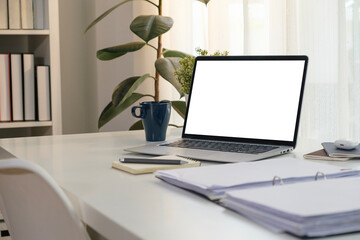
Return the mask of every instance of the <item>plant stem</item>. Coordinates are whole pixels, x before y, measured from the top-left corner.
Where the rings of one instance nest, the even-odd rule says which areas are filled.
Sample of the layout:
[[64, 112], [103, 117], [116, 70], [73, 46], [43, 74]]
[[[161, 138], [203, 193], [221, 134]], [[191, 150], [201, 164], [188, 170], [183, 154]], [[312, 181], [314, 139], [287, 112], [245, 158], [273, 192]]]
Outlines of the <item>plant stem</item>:
[[148, 43], [146, 43], [146, 45], [156, 50], [157, 52], [157, 48], [154, 46]]
[[143, 0], [155, 6], [156, 7], [158, 7], [156, 4], [149, 0]]
[[[159, 79], [160, 77], [158, 71], [156, 71], [155, 74], [155, 101], [159, 101]], [[158, 60], [161, 56], [162, 52], [162, 35], [158, 36], [158, 43], [157, 54], [157, 58]], [[158, 15], [161, 16], [162, 16], [162, 0], [159, 0], [158, 11]]]

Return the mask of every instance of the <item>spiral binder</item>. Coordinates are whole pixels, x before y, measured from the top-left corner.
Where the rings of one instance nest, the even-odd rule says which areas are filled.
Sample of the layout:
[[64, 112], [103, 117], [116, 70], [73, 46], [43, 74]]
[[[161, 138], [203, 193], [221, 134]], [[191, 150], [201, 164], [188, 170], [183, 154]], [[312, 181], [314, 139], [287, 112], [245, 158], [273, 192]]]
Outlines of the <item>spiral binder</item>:
[[285, 185], [290, 185], [301, 182], [312, 182], [316, 180], [320, 181], [328, 179], [356, 176], [360, 176], [360, 170], [354, 169], [344, 169], [341, 167], [297, 159], [285, 157], [263, 161], [228, 164], [204, 166], [199, 168], [183, 169], [179, 169], [168, 171], [159, 171], [155, 172], [155, 176], [173, 185], [193, 191], [205, 196], [211, 200], [217, 201], [225, 196], [228, 192], [247, 188], [268, 187]]
[[327, 179], [325, 174], [322, 172], [317, 172], [314, 179], [315, 179], [316, 182], [318, 180], [318, 176], [321, 175], [322, 175], [324, 181], [325, 180]]
[[[281, 177], [280, 177], [276, 175], [275, 175], [272, 180], [272, 186], [275, 186], [277, 181], [278, 181], [279, 185], [283, 185], [284, 183]], [[324, 172], [319, 171], [317, 172], [316, 173], [314, 177], [314, 180], [317, 181], [319, 177], [320, 175], [324, 181], [325, 180], [328, 178], [326, 178], [326, 174], [322, 173]]]
[[275, 186], [276, 182], [276, 180], [279, 180], [279, 184], [282, 185], [283, 185], [283, 181], [281, 177], [277, 176], [274, 176], [273, 180], [272, 181], [272, 185]]

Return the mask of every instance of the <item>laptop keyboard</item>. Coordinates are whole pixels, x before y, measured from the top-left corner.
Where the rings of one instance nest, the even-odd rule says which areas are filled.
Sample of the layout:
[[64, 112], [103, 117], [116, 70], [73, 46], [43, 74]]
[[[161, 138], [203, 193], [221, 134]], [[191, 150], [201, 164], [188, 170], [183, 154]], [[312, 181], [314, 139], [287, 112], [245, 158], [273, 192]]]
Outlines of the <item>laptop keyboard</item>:
[[181, 140], [172, 143], [162, 144], [161, 146], [175, 147], [184, 148], [197, 149], [208, 150], [228, 152], [243, 153], [252, 154], [256, 154], [263, 153], [277, 148], [279, 147], [273, 146], [253, 144], [235, 143], [221, 142], [202, 140], [181, 139]]

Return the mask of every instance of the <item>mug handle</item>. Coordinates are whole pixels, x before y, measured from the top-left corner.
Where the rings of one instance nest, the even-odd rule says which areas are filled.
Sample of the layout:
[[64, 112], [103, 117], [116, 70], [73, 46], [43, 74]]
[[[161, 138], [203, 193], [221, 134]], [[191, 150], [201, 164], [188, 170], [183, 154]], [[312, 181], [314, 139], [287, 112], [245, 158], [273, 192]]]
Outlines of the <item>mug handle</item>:
[[[136, 118], [144, 118], [144, 112], [142, 106], [134, 106], [131, 111], [132, 115]], [[139, 108], [140, 110], [140, 115], [137, 115], [136, 113], [136, 109]]]

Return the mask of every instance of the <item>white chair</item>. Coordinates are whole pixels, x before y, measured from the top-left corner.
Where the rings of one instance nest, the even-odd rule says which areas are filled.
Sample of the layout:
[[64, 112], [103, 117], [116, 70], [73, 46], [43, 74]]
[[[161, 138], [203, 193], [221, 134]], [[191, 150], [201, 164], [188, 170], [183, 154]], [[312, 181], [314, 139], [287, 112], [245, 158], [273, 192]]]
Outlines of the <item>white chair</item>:
[[10, 234], [12, 240], [39, 240], [90, 239], [82, 222], [73, 210], [71, 203], [65, 194], [45, 170], [33, 163], [13, 158], [13, 159], [0, 160], [0, 210], [2, 213], [9, 230]]

